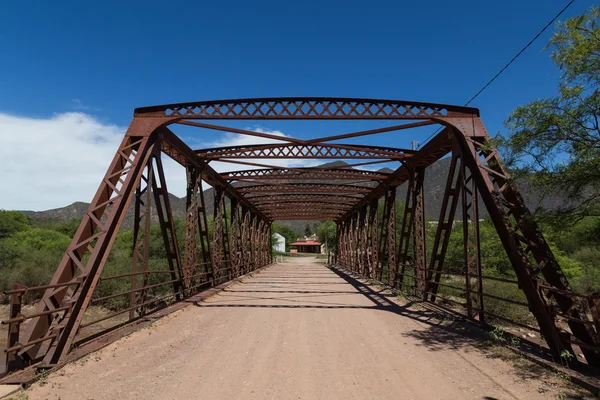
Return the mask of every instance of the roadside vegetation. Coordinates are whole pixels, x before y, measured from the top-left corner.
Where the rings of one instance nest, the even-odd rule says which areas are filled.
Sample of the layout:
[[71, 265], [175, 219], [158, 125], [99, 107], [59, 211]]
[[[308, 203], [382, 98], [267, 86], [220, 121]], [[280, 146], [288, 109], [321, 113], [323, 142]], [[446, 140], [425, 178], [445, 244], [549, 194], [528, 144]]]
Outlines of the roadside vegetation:
[[[49, 283], [79, 224], [78, 219], [63, 222], [57, 221], [42, 221], [31, 219], [20, 212], [0, 210], [0, 291], [5, 291], [11, 288], [13, 284], [17, 283], [30, 287], [45, 285]], [[133, 229], [122, 229], [118, 234], [103, 272], [103, 276], [114, 276], [131, 272], [131, 265], [133, 241]], [[166, 254], [164, 250], [163, 239], [159, 226], [152, 225], [150, 235], [149, 270], [167, 270]], [[129, 290], [131, 285], [129, 279], [114, 279], [100, 283], [95, 293], [95, 297], [101, 297]], [[128, 305], [129, 297], [121, 296], [106, 301], [103, 306], [112, 309], [117, 309]], [[185, 226], [182, 220], [175, 218], [174, 222], [177, 236], [181, 238], [185, 237]], [[152, 274], [149, 278], [149, 285], [170, 279], [168, 275]], [[35, 301], [42, 293], [38, 291], [25, 294], [25, 302]], [[183, 255], [183, 243], [179, 243], [180, 251]], [[5, 304], [9, 299], [3, 296], [2, 300]]]

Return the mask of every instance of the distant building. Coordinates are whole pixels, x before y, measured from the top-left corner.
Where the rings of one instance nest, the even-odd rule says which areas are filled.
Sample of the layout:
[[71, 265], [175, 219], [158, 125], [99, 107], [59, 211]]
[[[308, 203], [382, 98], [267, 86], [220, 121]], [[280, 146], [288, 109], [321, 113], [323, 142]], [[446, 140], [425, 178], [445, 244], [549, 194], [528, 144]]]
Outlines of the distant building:
[[273, 237], [276, 238], [276, 243], [273, 243], [273, 250], [281, 253], [285, 252], [285, 246], [286, 242], [285, 237], [278, 233], [274, 233]]
[[313, 235], [309, 237], [306, 236], [303, 238], [298, 239], [298, 240], [290, 245], [297, 249], [298, 253], [315, 253], [317, 254], [321, 253], [321, 243], [317, 239], [317, 235]]

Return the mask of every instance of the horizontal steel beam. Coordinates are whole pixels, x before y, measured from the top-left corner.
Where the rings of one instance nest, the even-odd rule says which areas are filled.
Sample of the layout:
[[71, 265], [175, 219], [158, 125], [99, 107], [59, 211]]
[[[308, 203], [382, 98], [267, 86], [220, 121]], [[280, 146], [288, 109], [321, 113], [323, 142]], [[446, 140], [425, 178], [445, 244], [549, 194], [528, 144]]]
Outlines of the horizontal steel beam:
[[315, 220], [319, 219], [326, 220], [336, 220], [339, 216], [325, 213], [283, 213], [281, 214], [274, 214], [270, 216], [273, 220], [275, 220], [284, 218], [288, 219], [307, 220]]
[[318, 202], [303, 202], [301, 203], [272, 203], [268, 204], [256, 205], [257, 208], [266, 212], [273, 210], [277, 210], [305, 208], [330, 209], [339, 210], [344, 210], [348, 209], [353, 206], [349, 204], [341, 204]]
[[352, 205], [361, 200], [362, 198], [343, 195], [333, 195], [311, 194], [282, 194], [280, 195], [266, 195], [247, 197], [254, 205], [258, 206], [266, 204], [280, 204], [285, 203], [308, 202], [328, 203], [337, 204]]
[[335, 219], [328, 216], [318, 215], [309, 215], [305, 216], [299, 215], [301, 216], [283, 216], [277, 217], [272, 220], [277, 221], [290, 221], [294, 220], [307, 221], [322, 221], [333, 220]]
[[223, 178], [229, 180], [235, 180], [243, 178], [254, 178], [264, 180], [329, 180], [333, 179], [338, 180], [354, 180], [358, 179], [365, 180], [382, 180], [388, 177], [389, 173], [370, 171], [366, 171], [351, 169], [344, 170], [332, 169], [308, 168], [297, 168], [290, 170], [286, 169], [275, 168], [271, 169], [260, 169], [225, 172], [220, 174]]
[[339, 215], [343, 214], [346, 210], [341, 210], [321, 208], [297, 208], [295, 209], [269, 210], [265, 210], [264, 213], [267, 215], [275, 215], [285, 213], [295, 213], [312, 212], [317, 211], [315, 212], [335, 215]]
[[443, 104], [381, 99], [310, 97], [284, 97], [282, 98], [261, 98], [203, 101], [171, 104], [137, 108], [134, 112], [134, 117], [175, 117], [183, 119], [216, 119], [220, 120], [235, 119], [249, 119], [253, 120], [276, 119], [419, 119], [446, 117], [452, 117], [479, 116], [479, 110], [472, 108]]
[[210, 160], [255, 158], [262, 159], [369, 159], [371, 160], [378, 159], [403, 160], [412, 156], [413, 150], [376, 146], [333, 144], [308, 144], [282, 143], [280, 144], [250, 145], [213, 148], [196, 150], [196, 152], [201, 158], [205, 158]]
[[283, 194], [288, 193], [358, 193], [369, 193], [372, 189], [368, 187], [361, 186], [314, 183], [287, 183], [289, 184], [244, 186], [238, 188], [239, 192], [246, 194], [247, 193], [279, 193]]

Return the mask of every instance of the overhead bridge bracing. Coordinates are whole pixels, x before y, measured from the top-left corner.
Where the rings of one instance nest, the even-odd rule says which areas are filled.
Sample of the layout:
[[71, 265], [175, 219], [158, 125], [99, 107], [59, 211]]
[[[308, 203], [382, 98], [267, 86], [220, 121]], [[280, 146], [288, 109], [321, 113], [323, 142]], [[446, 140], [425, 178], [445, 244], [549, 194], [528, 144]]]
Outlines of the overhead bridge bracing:
[[[31, 366], [48, 367], [64, 362], [76, 346], [103, 332], [98, 323], [117, 317], [117, 325], [132, 324], [164, 306], [190, 298], [196, 294], [272, 263], [271, 227], [274, 220], [333, 220], [337, 225], [337, 242], [329, 264], [413, 295], [485, 326], [501, 322], [540, 332], [556, 360], [576, 346], [590, 365], [600, 367], [599, 298], [573, 292], [566, 278], [507, 171], [482, 122], [477, 109], [450, 105], [392, 100], [338, 98], [259, 98], [194, 102], [138, 108], [129, 127], [73, 239], [48, 285], [32, 288], [17, 284], [7, 293], [12, 300], [5, 368], [10, 372]], [[307, 139], [301, 139], [226, 126], [227, 120], [361, 120], [388, 121], [389, 126]], [[482, 265], [479, 206], [486, 208], [512, 266], [513, 275], [503, 278], [486, 276]], [[254, 137], [270, 143], [192, 150], [171, 129], [179, 125]], [[163, 163], [164, 154], [185, 168], [187, 187], [184, 238], [172, 213]], [[428, 126], [441, 127], [437, 134], [417, 150], [349, 143], [350, 139], [390, 133], [408, 135], [410, 130]], [[451, 158], [440, 213], [435, 222], [426, 220], [425, 176], [430, 166], [447, 155]], [[128, 209], [133, 211], [133, 242], [130, 272], [114, 275], [105, 266]], [[444, 268], [451, 234], [462, 236], [461, 269]], [[166, 261], [159, 267], [150, 262], [152, 226], [158, 221]], [[526, 308], [527, 319], [517, 321], [488, 306], [493, 301]], [[92, 306], [120, 299], [109, 315], [90, 320], [86, 311]], [[286, 159], [308, 159], [315, 165], [335, 159], [348, 162], [319, 167], [292, 167], [277, 164]], [[514, 285], [521, 298], [504, 298], [487, 291], [491, 284]], [[42, 297], [34, 313], [22, 314], [23, 297], [36, 292]], [[127, 281], [128, 289], [117, 293], [109, 291], [111, 283]], [[228, 172], [216, 172], [214, 162], [227, 163]], [[405, 197], [399, 198], [397, 188], [405, 186]], [[391, 170], [376, 170], [382, 165], [395, 165]], [[206, 193], [213, 197], [209, 208]]]

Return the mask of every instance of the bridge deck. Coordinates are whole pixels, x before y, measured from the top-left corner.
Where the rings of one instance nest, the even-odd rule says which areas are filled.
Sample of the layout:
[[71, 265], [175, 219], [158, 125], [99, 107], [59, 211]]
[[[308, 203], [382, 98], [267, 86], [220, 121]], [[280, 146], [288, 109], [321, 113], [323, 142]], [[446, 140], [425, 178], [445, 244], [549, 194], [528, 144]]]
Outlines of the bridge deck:
[[312, 258], [302, 257], [287, 260], [233, 286], [197, 306], [190, 306], [159, 321], [151, 327], [135, 333], [78, 362], [68, 365], [28, 390], [29, 398], [70, 399], [159, 399], [182, 398], [225, 399], [396, 399], [553, 398], [565, 389], [552, 374], [515, 367], [491, 353], [481, 341], [460, 334], [459, 325], [439, 321], [427, 311], [387, 298], [368, 286], [327, 268]]

